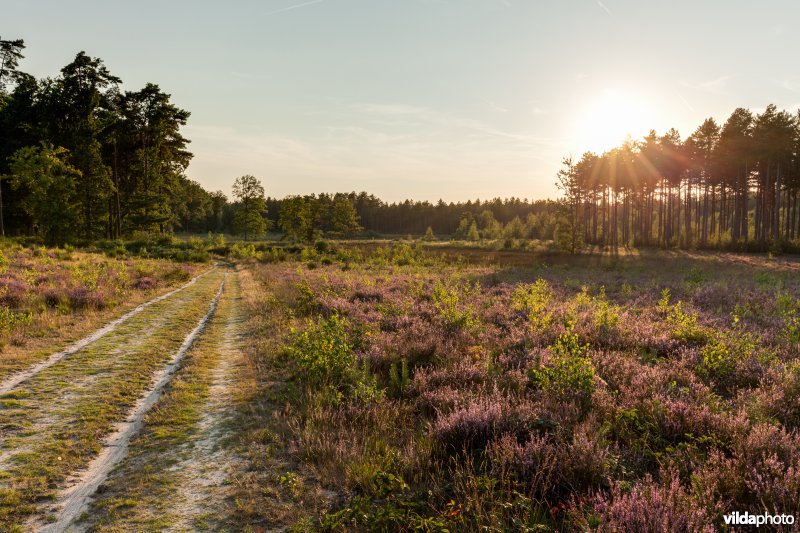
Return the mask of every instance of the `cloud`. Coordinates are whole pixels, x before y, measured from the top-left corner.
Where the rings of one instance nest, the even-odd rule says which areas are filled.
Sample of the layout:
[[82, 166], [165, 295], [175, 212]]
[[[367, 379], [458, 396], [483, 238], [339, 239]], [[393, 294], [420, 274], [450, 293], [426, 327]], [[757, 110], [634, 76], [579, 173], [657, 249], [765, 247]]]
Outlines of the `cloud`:
[[325, 0], [311, 0], [302, 3], [291, 5], [268, 12], [263, 15], [266, 16], [270, 16], [286, 12], [300, 8], [320, 3]]
[[793, 92], [800, 92], [800, 77], [793, 77], [782, 80], [776, 81], [777, 85], [788, 91]]
[[[456, 200], [478, 197], [521, 195], [552, 196], [550, 175], [534, 179], [543, 162], [557, 161], [562, 147], [548, 145], [552, 140], [495, 129], [476, 121], [449, 117], [418, 107], [399, 104], [360, 104], [360, 108], [379, 116], [405, 117], [424, 127], [393, 129], [378, 123], [331, 125], [321, 126], [317, 135], [287, 135], [271, 131], [241, 130], [229, 127], [190, 125], [186, 127], [186, 136], [191, 139], [195, 157], [188, 171], [189, 176], [209, 188], [230, 191], [230, 184], [237, 175], [252, 174], [260, 178], [271, 196], [328, 191], [367, 190], [391, 201], [410, 197], [425, 199], [447, 198]], [[461, 135], [454, 135], [450, 128], [464, 129]]]
[[[474, 138], [514, 140], [521, 144], [529, 147], [538, 146], [557, 146], [562, 144], [564, 139], [554, 137], [538, 136], [523, 132], [512, 132], [499, 129], [475, 119], [456, 116], [423, 107], [403, 104], [359, 103], [350, 105], [352, 109], [370, 115], [379, 117], [380, 120], [372, 122], [377, 124], [415, 127], [419, 131], [436, 132], [451, 138], [454, 129], [472, 133]], [[386, 117], [392, 118], [397, 117], [403, 119], [399, 122], [385, 121]]]
[[494, 111], [505, 114], [509, 112], [509, 109], [500, 105], [493, 101], [484, 99], [483, 101]]
[[681, 82], [682, 86], [698, 90], [701, 90], [712, 93], [719, 94], [723, 93], [727, 87], [728, 83], [734, 76], [730, 75], [723, 75], [714, 79], [697, 82], [689, 82], [685, 81]]
[[609, 15], [613, 16], [613, 15], [611, 11], [602, 1], [598, 0], [596, 0], [597, 5], [601, 8]]

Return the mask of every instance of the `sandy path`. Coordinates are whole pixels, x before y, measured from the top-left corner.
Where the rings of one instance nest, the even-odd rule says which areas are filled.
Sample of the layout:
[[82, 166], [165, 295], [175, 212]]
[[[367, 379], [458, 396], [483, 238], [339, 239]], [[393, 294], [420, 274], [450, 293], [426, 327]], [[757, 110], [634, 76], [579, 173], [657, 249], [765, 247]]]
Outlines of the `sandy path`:
[[0, 383], [0, 395], [7, 394], [25, 380], [29, 379], [45, 369], [49, 368], [63, 359], [86, 347], [114, 330], [122, 324], [154, 304], [162, 301], [196, 283], [198, 279], [208, 274], [210, 270], [192, 279], [184, 285], [140, 305], [99, 329], [63, 350], [53, 354], [43, 361], [30, 367], [26, 370], [13, 374]]
[[72, 417], [70, 413], [78, 402], [90, 397], [97, 382], [125, 373], [131, 358], [145, 348], [151, 337], [161, 335], [166, 329], [174, 327], [173, 322], [205, 289], [198, 285], [169, 299], [121, 325], [112, 333], [79, 351], [31, 377], [14, 392], [24, 395], [18, 408], [0, 411], [0, 446], [3, 450], [0, 454], [0, 470], [15, 454], [32, 450], [43, 437], [51, 434]]
[[219, 358], [212, 374], [208, 400], [198, 425], [197, 437], [173, 453], [181, 459], [170, 469], [178, 474], [178, 483], [181, 488], [180, 497], [173, 502], [171, 511], [176, 521], [169, 531], [192, 531], [198, 519], [210, 516], [221, 523], [230, 510], [226, 510], [226, 502], [230, 496], [231, 486], [227, 481], [237, 465], [241, 467], [241, 459], [234, 454], [231, 447], [223, 442], [229, 432], [228, 427], [234, 416], [233, 408], [237, 368], [242, 362], [242, 355], [238, 347], [242, 341], [242, 326], [244, 319], [240, 304], [238, 281], [232, 287], [221, 345], [218, 350]]
[[[141, 424], [141, 417], [153, 405], [192, 342], [199, 337], [221, 294], [225, 273], [219, 269], [215, 269], [153, 302], [139, 312], [81, 349], [32, 375], [3, 398], [0, 410], [0, 490], [12, 496], [0, 501], [0, 529], [19, 527], [26, 532], [48, 527], [50, 531], [61, 531], [62, 522], [49, 523], [60, 518], [63, 503], [70, 509], [76, 505], [71, 503], [85, 492], [91, 493], [92, 473], [104, 474], [103, 461], [117, 462], [124, 454], [127, 440]], [[56, 491], [66, 483], [71, 487], [66, 496]], [[52, 510], [54, 500], [59, 506]]]
[[202, 333], [207, 323], [215, 311], [225, 284], [224, 279], [217, 293], [211, 303], [207, 313], [187, 336], [179, 349], [173, 356], [169, 363], [154, 376], [155, 384], [139, 401], [129, 415], [127, 420], [119, 425], [114, 433], [106, 440], [103, 450], [91, 463], [75, 484], [64, 490], [55, 503], [55, 507], [60, 508], [55, 522], [46, 525], [30, 524], [34, 529], [38, 525], [43, 532], [59, 532], [66, 531], [75, 519], [79, 517], [86, 507], [88, 501], [116, 464], [126, 456], [130, 438], [141, 429], [145, 415], [159, 399], [165, 387], [179, 367], [183, 358], [194, 342]]
[[[232, 272], [228, 277], [220, 304], [198, 344], [193, 348], [183, 365], [178, 378], [154, 407], [155, 419], [146, 418], [141, 432], [131, 441], [128, 454], [103, 484], [103, 490], [94, 497], [83, 520], [73, 523], [68, 531], [198, 531], [230, 531], [235, 511], [233, 479], [246, 467], [245, 462], [236, 452], [235, 440], [241, 397], [240, 381], [246, 362], [241, 350], [245, 317], [240, 295], [239, 272]], [[180, 413], [186, 401], [191, 401], [193, 416], [187, 421], [176, 415], [176, 425], [169, 426], [170, 416], [157, 413]], [[187, 390], [202, 391], [202, 396], [195, 401], [182, 396]], [[173, 431], [170, 436], [158, 437], [165, 424]], [[121, 511], [115, 510], [119, 502], [128, 502]]]

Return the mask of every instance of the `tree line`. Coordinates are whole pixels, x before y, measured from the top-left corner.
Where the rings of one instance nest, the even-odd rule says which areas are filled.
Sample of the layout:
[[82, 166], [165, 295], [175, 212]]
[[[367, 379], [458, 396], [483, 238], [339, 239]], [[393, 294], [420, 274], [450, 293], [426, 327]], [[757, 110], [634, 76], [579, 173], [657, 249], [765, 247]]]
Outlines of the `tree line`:
[[533, 201], [517, 198], [452, 202], [406, 201], [388, 203], [367, 192], [295, 196], [283, 199], [266, 198], [267, 213], [274, 225], [293, 238], [311, 239], [315, 232], [346, 236], [361, 232], [384, 235], [420, 235], [449, 236], [465, 240], [494, 239], [503, 237], [545, 239], [552, 238], [556, 222], [556, 203], [549, 200]]
[[558, 184], [564, 194], [566, 209], [562, 214], [563, 226], [569, 230], [572, 249], [583, 243], [617, 246], [708, 247], [726, 246], [735, 249], [763, 250], [784, 245], [800, 237], [800, 111], [793, 114], [770, 104], [760, 115], [743, 108], [737, 108], [721, 126], [710, 117], [684, 140], [674, 128], [659, 137], [654, 130], [641, 141], [629, 140], [601, 155], [587, 151], [578, 161], [566, 157], [558, 176]]
[[54, 77], [38, 79], [18, 69], [25, 46], [23, 40], [0, 40], [0, 207], [0, 231], [4, 235], [39, 234], [49, 241], [59, 243], [74, 239], [118, 238], [135, 232], [222, 231], [233, 222], [234, 212], [223, 192], [209, 192], [184, 174], [193, 154], [188, 150], [189, 140], [180, 132], [191, 114], [174, 104], [158, 85], [150, 83], [137, 91], [123, 91], [120, 78], [111, 73], [101, 60], [81, 52]]
[[249, 175], [236, 178], [232, 203], [222, 191], [210, 192], [185, 175], [192, 156], [187, 138], [181, 133], [191, 114], [172, 103], [170, 96], [152, 83], [137, 91], [122, 90], [120, 78], [112, 74], [102, 60], [81, 52], [54, 77], [38, 79], [18, 69], [25, 47], [23, 40], [0, 40], [0, 235], [38, 235], [53, 243], [103, 238], [116, 239], [136, 233], [202, 232], [239, 233], [248, 238], [258, 238], [273, 227], [292, 240], [313, 240], [322, 235], [349, 237], [361, 232], [375, 234], [454, 235], [459, 238], [497, 238], [510, 223], [510, 234], [546, 238], [553, 233], [553, 202], [516, 199], [446, 203], [414, 202], [387, 203], [366, 192], [292, 196], [282, 199], [266, 198], [260, 180]]

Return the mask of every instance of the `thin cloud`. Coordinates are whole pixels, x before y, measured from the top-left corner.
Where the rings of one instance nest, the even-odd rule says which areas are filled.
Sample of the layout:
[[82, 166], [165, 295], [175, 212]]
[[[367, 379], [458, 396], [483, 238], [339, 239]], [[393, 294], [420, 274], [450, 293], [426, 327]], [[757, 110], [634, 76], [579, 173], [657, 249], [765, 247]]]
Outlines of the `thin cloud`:
[[500, 105], [495, 102], [490, 100], [484, 99], [483, 101], [494, 111], [501, 113], [508, 113], [509, 109]]
[[793, 77], [795, 78], [790, 78], [778, 81], [777, 80], [777, 85], [788, 91], [793, 92], [800, 92], [800, 77]]
[[318, 4], [325, 0], [311, 0], [306, 2], [305, 2], [288, 6], [271, 11], [266, 13], [265, 16], [270, 16], [286, 12], [307, 6]]
[[596, 2], [598, 6], [604, 10], [608, 15], [613, 16], [613, 14], [611, 11], [602, 1], [598, 0]]
[[694, 113], [696, 111], [694, 107], [690, 104], [688, 100], [678, 93], [676, 93], [676, 94], [681, 101], [685, 104], [690, 111]]
[[682, 86], [689, 88], [708, 92], [718, 94], [722, 93], [726, 88], [729, 81], [734, 77], [730, 75], [723, 75], [714, 79], [698, 82], [691, 82], [685, 81], [681, 82]]
[[402, 125], [409, 126], [425, 125], [427, 130], [431, 125], [438, 128], [467, 130], [479, 134], [484, 138], [505, 139], [510, 139], [527, 146], [558, 146], [564, 140], [556, 137], [545, 137], [532, 135], [525, 133], [508, 132], [495, 128], [475, 119], [460, 117], [423, 107], [403, 104], [356, 103], [351, 105], [352, 108], [366, 114], [381, 117], [401, 117], [406, 120]]

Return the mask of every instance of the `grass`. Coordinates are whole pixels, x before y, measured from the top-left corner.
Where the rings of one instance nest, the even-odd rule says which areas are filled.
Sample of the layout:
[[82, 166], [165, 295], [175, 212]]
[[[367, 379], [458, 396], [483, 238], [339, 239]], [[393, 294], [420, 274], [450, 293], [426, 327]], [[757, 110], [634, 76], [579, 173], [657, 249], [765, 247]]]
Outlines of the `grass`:
[[21, 370], [76, 341], [126, 311], [162, 293], [183, 283], [207, 268], [199, 265], [179, 264], [167, 260], [134, 258], [119, 259], [104, 257], [97, 254], [71, 250], [21, 247], [10, 241], [0, 241], [0, 305], [0, 380]]
[[[239, 291], [237, 278], [231, 273], [228, 278], [226, 291], [204, 334], [186, 355], [180, 369], [150, 413], [146, 416], [143, 431], [132, 440], [129, 455], [106, 483], [103, 493], [94, 503], [83, 525], [97, 531], [157, 530], [178, 525], [182, 517], [176, 512], [174, 496], [187, 488], [181, 486], [184, 480], [181, 465], [192, 459], [192, 440], [198, 438], [198, 424], [210, 406], [210, 392], [215, 370], [222, 364], [237, 365], [236, 361], [221, 360], [226, 340], [225, 329]], [[201, 515], [193, 525], [205, 529], [224, 528], [229, 519], [218, 512], [212, 516]]]
[[[102, 438], [111, 431], [113, 422], [123, 419], [138, 398], [150, 387], [152, 373], [177, 350], [186, 335], [203, 315], [221, 279], [221, 274], [213, 274], [203, 278], [177, 297], [155, 305], [117, 331], [31, 378], [16, 392], [16, 396], [27, 394], [21, 406], [0, 411], [0, 427], [4, 428], [4, 448], [13, 450], [4, 467], [5, 479], [1, 482], [6, 495], [0, 506], [0, 526], [11, 527], [35, 511], [38, 503], [53, 497], [55, 488], [72, 472], [84, 465], [99, 451]], [[142, 336], [142, 329], [148, 330], [148, 335]]]

